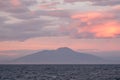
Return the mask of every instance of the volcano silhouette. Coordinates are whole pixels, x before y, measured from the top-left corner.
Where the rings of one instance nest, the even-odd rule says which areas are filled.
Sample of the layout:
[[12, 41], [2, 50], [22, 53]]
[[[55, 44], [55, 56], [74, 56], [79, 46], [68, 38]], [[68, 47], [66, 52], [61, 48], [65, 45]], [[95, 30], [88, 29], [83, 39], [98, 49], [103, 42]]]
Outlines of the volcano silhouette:
[[46, 50], [42, 51], [29, 55], [19, 58], [15, 60], [14, 59], [14, 63], [27, 64], [96, 64], [103, 63], [106, 61], [101, 58], [90, 54], [89, 54], [77, 52], [71, 49], [66, 47], [61, 47], [63, 48], [59, 48], [55, 50]]

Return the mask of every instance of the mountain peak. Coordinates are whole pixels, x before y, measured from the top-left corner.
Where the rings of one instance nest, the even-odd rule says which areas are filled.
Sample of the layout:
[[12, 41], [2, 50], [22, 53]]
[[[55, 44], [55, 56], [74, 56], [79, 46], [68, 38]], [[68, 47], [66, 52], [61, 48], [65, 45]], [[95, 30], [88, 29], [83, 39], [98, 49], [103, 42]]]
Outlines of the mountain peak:
[[62, 47], [57, 49], [58, 50], [70, 50], [68, 51], [72, 50], [73, 52], [73, 50], [67, 47]]

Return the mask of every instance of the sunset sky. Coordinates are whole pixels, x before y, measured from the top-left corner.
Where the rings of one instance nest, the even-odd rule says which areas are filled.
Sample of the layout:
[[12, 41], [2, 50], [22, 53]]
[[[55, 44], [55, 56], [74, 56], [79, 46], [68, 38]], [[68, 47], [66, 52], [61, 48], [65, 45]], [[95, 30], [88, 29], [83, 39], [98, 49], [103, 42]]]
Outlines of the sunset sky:
[[[89, 50], [100, 51], [120, 51], [120, 0], [0, 0], [0, 56], [12, 56], [19, 55], [13, 52], [16, 51], [26, 51], [24, 50], [30, 51], [48, 49], [55, 49], [61, 47], [67, 47], [71, 48], [75, 50], [86, 50], [91, 51]], [[8, 51], [13, 51], [12, 53], [6, 52]]]

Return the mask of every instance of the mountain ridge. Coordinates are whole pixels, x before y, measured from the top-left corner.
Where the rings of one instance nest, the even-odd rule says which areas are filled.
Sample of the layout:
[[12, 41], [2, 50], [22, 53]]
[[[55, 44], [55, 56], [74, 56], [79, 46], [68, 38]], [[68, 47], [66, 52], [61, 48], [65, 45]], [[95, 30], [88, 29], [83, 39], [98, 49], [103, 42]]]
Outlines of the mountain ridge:
[[29, 55], [19, 58], [15, 60], [13, 60], [13, 63], [24, 64], [99, 64], [107, 62], [103, 59], [97, 56], [91, 55], [92, 54], [81, 53], [73, 50], [67, 47], [61, 47], [63, 48], [59, 48], [55, 50], [45, 50]]

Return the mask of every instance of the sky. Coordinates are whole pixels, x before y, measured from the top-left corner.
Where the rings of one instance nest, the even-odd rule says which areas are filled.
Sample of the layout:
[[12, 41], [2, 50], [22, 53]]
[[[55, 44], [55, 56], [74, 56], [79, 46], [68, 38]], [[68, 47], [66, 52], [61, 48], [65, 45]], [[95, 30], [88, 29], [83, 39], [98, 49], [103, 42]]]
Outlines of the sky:
[[[61, 47], [67, 47], [71, 48], [75, 50], [96, 51], [120, 51], [120, 42], [119, 44], [120, 38], [120, 0], [0, 0], [0, 57], [12, 56], [12, 57], [24, 55], [25, 50], [26, 51], [30, 52], [31, 51], [49, 49], [55, 49]], [[23, 53], [20, 52], [23, 51]], [[20, 54], [15, 54], [18, 53]]]

